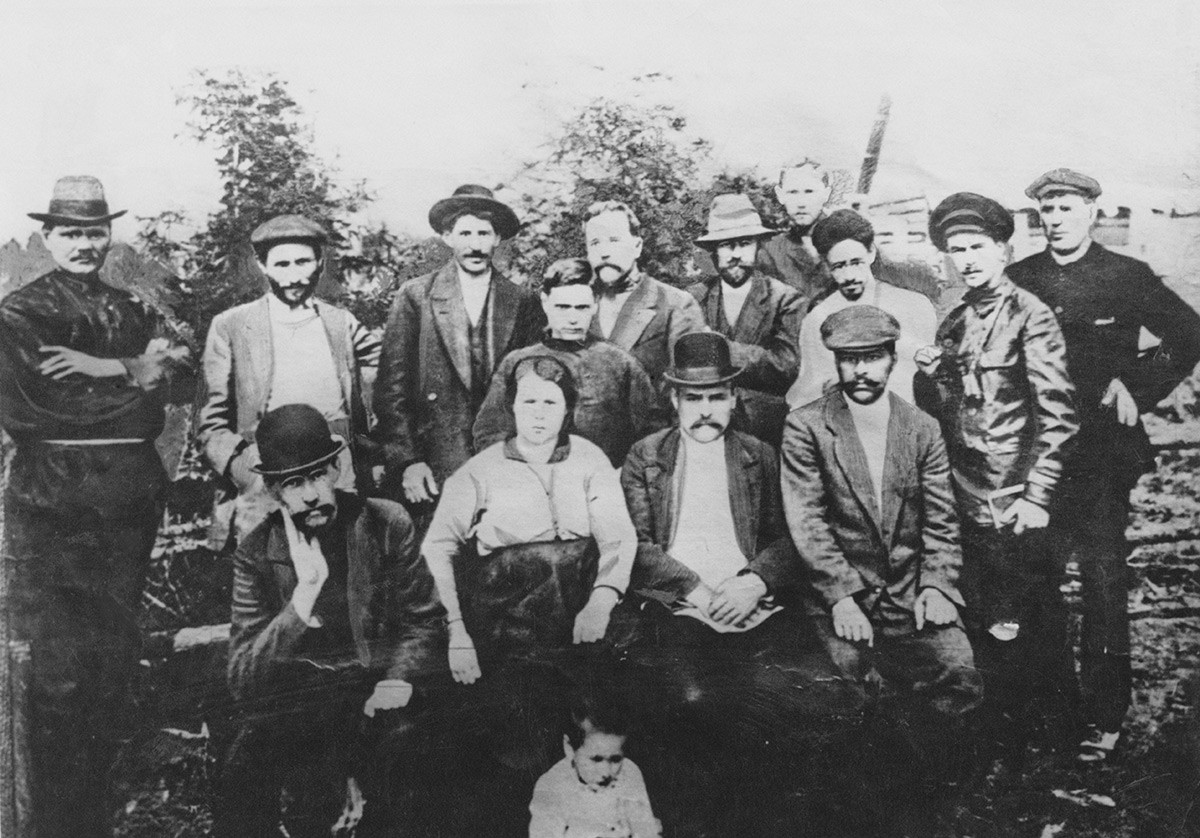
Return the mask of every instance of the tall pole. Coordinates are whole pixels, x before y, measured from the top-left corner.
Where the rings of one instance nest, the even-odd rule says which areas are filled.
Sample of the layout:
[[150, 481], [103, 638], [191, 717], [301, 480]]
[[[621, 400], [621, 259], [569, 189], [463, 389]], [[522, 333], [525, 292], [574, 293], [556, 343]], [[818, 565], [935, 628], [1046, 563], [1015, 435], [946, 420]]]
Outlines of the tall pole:
[[878, 165], [879, 158], [890, 112], [891, 97], [885, 92], [881, 98], [875, 121], [870, 134], [858, 184], [857, 192], [865, 195], [869, 193]]

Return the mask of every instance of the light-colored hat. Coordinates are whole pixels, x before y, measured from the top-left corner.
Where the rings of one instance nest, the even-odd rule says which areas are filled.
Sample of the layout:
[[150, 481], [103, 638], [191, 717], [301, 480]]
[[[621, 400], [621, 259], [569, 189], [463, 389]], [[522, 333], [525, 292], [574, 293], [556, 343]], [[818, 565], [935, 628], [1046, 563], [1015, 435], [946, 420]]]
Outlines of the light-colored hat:
[[694, 240], [697, 245], [704, 245], [734, 239], [768, 236], [778, 232], [763, 226], [760, 216], [748, 197], [743, 194], [726, 194], [715, 196], [710, 207], [706, 234]]
[[105, 223], [125, 214], [126, 210], [110, 213], [101, 182], [93, 176], [63, 176], [55, 184], [47, 213], [28, 213], [29, 217], [44, 223], [59, 224], [88, 225]]

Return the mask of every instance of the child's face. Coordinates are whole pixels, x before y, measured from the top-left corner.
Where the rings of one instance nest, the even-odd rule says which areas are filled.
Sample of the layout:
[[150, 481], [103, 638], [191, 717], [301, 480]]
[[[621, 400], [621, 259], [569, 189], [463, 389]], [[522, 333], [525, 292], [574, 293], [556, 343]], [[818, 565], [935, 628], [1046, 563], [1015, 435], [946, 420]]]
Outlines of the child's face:
[[577, 749], [572, 750], [569, 743], [565, 741], [565, 747], [581, 782], [594, 792], [608, 787], [615, 782], [621, 771], [624, 759], [623, 750], [625, 736], [601, 732], [590, 731]]

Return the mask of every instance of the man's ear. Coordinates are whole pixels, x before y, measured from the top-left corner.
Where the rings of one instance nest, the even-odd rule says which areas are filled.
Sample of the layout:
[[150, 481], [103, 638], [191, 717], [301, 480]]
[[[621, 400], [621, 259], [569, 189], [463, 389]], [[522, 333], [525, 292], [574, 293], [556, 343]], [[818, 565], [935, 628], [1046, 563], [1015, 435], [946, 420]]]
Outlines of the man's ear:
[[868, 264], [873, 265], [879, 260], [879, 251], [873, 240], [872, 243], [868, 249], [868, 253], [869, 257]]
[[777, 201], [781, 204], [784, 202], [781, 196], [781, 185], [777, 184], [773, 186], [773, 193]]

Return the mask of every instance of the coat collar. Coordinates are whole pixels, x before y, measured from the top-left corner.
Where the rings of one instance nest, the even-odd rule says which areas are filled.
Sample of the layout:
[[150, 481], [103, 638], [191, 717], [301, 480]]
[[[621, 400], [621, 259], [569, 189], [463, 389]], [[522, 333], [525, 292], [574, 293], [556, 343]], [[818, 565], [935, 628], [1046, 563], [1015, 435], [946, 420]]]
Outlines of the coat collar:
[[894, 524], [898, 515], [904, 478], [911, 470], [911, 428], [907, 427], [904, 414], [904, 402], [892, 393], [887, 393], [891, 409], [888, 423], [882, 492], [883, 509], [878, 509], [865, 452], [844, 397], [839, 390], [825, 397], [824, 411], [826, 424], [835, 438], [834, 447], [835, 457], [854, 495], [876, 526], [877, 532], [882, 537], [883, 532], [895, 532]]
[[[455, 264], [452, 260], [436, 272], [429, 291], [434, 322], [445, 350], [463, 385], [469, 389], [471, 385], [470, 347], [468, 339], [469, 323]], [[517, 317], [521, 296], [519, 289], [493, 266], [488, 309], [485, 313], [492, 348], [493, 362], [505, 352]]]
[[[727, 324], [729, 329], [726, 337], [742, 342], [755, 342], [765, 323], [771, 287], [769, 278], [755, 270], [749, 280], [751, 287], [736, 322]], [[705, 280], [706, 290], [702, 302], [706, 323], [712, 328], [724, 320], [723, 301], [723, 283], [719, 277], [711, 277]]]
[[[646, 328], [656, 315], [658, 309], [662, 304], [661, 296], [652, 277], [643, 273], [639, 282], [621, 308], [608, 341], [629, 352], [637, 342]], [[599, 316], [598, 312], [593, 318], [590, 331], [594, 335], [603, 339], [599, 324]]]

